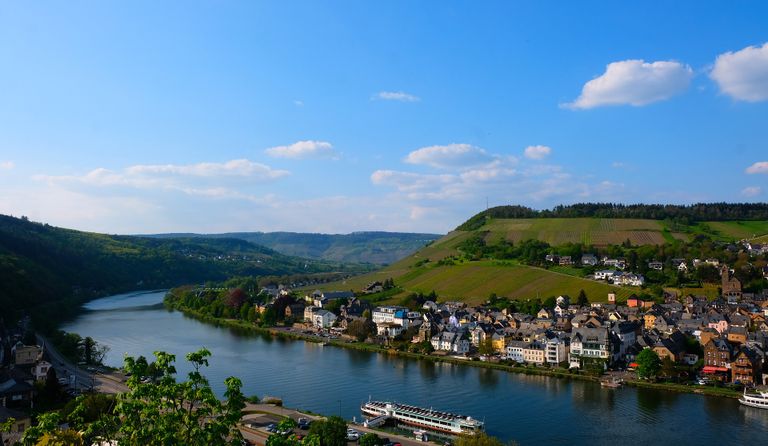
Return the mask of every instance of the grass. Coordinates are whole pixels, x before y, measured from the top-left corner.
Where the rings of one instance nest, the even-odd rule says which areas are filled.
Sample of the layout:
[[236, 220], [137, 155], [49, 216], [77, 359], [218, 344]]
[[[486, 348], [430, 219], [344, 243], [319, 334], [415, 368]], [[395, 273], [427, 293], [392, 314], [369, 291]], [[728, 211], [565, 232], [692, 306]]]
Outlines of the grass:
[[739, 240], [744, 239], [751, 239], [757, 237], [768, 235], [768, 221], [729, 221], [727, 222], [705, 222], [709, 227], [719, 235], [722, 237]]
[[619, 244], [629, 239], [634, 245], [651, 244], [663, 244], [668, 237], [661, 232], [665, 229], [661, 221], [641, 219], [564, 218], [541, 218], [537, 219], [498, 219], [489, 221], [481, 230], [486, 230], [490, 232], [489, 238], [497, 237], [503, 237], [510, 241], [517, 242], [527, 239], [536, 239], [544, 241], [552, 245], [558, 245], [566, 243], [579, 243], [599, 245]]

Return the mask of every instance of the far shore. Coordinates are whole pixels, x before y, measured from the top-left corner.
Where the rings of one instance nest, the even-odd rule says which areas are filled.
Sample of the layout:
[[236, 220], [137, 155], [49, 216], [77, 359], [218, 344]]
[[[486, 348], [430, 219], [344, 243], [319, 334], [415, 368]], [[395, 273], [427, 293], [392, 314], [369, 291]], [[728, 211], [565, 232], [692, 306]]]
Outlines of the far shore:
[[[515, 366], [493, 362], [459, 358], [453, 357], [400, 351], [379, 345], [362, 342], [356, 342], [339, 339], [331, 339], [315, 335], [310, 335], [298, 332], [289, 327], [260, 327], [248, 322], [234, 319], [215, 318], [184, 307], [169, 305], [166, 300], [166, 306], [198, 320], [218, 326], [227, 327], [256, 334], [263, 334], [280, 338], [326, 344], [337, 347], [391, 355], [404, 358], [462, 365], [536, 376], [546, 376], [564, 379], [573, 379], [598, 383], [601, 377], [566, 370], [540, 367]], [[724, 388], [709, 386], [699, 386], [631, 379], [625, 379], [623, 384], [634, 387], [694, 394], [708, 396], [714, 396], [738, 399], [742, 394], [736, 391]]]

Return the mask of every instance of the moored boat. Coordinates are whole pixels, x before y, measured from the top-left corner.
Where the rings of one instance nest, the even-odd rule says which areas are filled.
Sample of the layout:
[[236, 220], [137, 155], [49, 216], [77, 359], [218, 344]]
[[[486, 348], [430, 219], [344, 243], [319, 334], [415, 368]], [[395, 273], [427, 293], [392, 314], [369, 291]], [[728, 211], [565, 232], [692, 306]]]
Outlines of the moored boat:
[[763, 409], [768, 409], [768, 392], [762, 392], [758, 391], [757, 393], [747, 393], [745, 388], [742, 398], [738, 399], [740, 403], [746, 406]]
[[361, 405], [361, 411], [364, 415], [375, 418], [386, 417], [394, 419], [399, 422], [412, 426], [452, 434], [472, 434], [484, 430], [484, 423], [469, 416], [460, 415], [398, 403], [375, 401], [370, 401]]

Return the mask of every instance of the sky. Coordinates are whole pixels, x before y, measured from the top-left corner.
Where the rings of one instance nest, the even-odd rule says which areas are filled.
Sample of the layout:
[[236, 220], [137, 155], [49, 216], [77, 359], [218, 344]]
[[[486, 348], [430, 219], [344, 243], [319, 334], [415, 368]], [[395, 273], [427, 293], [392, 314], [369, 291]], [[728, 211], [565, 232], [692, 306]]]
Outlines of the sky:
[[650, 1], [636, 2], [558, 1], [385, 1], [95, 1], [1, 2], [0, 7], [0, 213], [80, 230], [130, 234], [173, 232], [286, 231], [337, 233], [372, 230], [445, 233], [489, 205], [520, 204], [538, 209], [578, 202], [666, 203], [768, 201], [768, 3], [761, 1]]

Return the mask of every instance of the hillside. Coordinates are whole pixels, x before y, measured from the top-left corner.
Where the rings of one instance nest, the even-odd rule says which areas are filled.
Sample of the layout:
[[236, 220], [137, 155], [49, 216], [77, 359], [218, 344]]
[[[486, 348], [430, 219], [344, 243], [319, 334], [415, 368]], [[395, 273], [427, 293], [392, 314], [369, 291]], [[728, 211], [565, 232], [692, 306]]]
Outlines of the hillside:
[[[583, 278], [587, 269], [556, 266], [544, 262], [545, 253], [568, 254], [572, 252], [610, 252], [621, 257], [623, 248], [641, 273], [649, 274], [661, 285], [666, 278], [655, 272], [648, 272], [647, 261], [683, 257], [720, 255], [724, 261], [737, 265], [737, 254], [728, 250], [726, 244], [742, 239], [768, 240], [768, 220], [738, 220], [740, 205], [717, 204], [694, 207], [676, 206], [659, 208], [640, 205], [630, 208], [619, 206], [581, 205], [575, 209], [557, 208], [551, 211], [537, 211], [515, 206], [489, 209], [474, 216], [455, 230], [428, 246], [384, 269], [340, 282], [325, 284], [320, 289], [359, 290], [371, 281], [392, 278], [401, 290], [399, 295], [390, 297], [389, 302], [397, 302], [402, 295], [414, 292], [428, 293], [434, 290], [443, 299], [457, 299], [472, 303], [483, 302], [491, 293], [512, 298], [524, 299], [564, 294], [575, 296], [583, 289], [592, 301], [604, 301], [611, 290], [621, 299], [633, 293], [646, 293], [650, 290], [633, 287], [616, 287], [607, 283]], [[710, 295], [716, 291], [716, 286], [705, 284], [692, 287], [680, 281], [679, 290]], [[745, 217], [754, 218], [762, 216], [764, 205], [746, 205]], [[759, 276], [754, 278], [754, 271], [739, 271], [745, 284], [761, 286]], [[589, 216], [564, 217], [559, 215], [591, 215], [597, 214], [618, 214], [620, 218]], [[630, 218], [632, 214], [643, 215], [656, 213], [662, 219]], [[698, 221], [693, 217], [722, 218]]]
[[34, 308], [36, 313], [66, 313], [85, 300], [110, 293], [134, 289], [164, 288], [187, 283], [198, 283], [210, 280], [221, 280], [238, 275], [275, 275], [365, 271], [367, 267], [356, 265], [344, 265], [337, 262], [317, 261], [283, 255], [271, 249], [241, 240], [228, 238], [214, 239], [199, 238], [165, 239], [97, 234], [64, 229], [7, 216], [0, 216], [0, 310], [2, 315], [11, 315], [18, 310]]
[[330, 234], [283, 232], [239, 232], [237, 233], [211, 234], [157, 234], [150, 237], [169, 238], [183, 237], [230, 238], [239, 239], [268, 247], [283, 254], [314, 259], [348, 263], [369, 263], [379, 265], [390, 264], [411, 254], [430, 242], [440, 238], [440, 235], [432, 234], [382, 232], [357, 232], [349, 234]]

